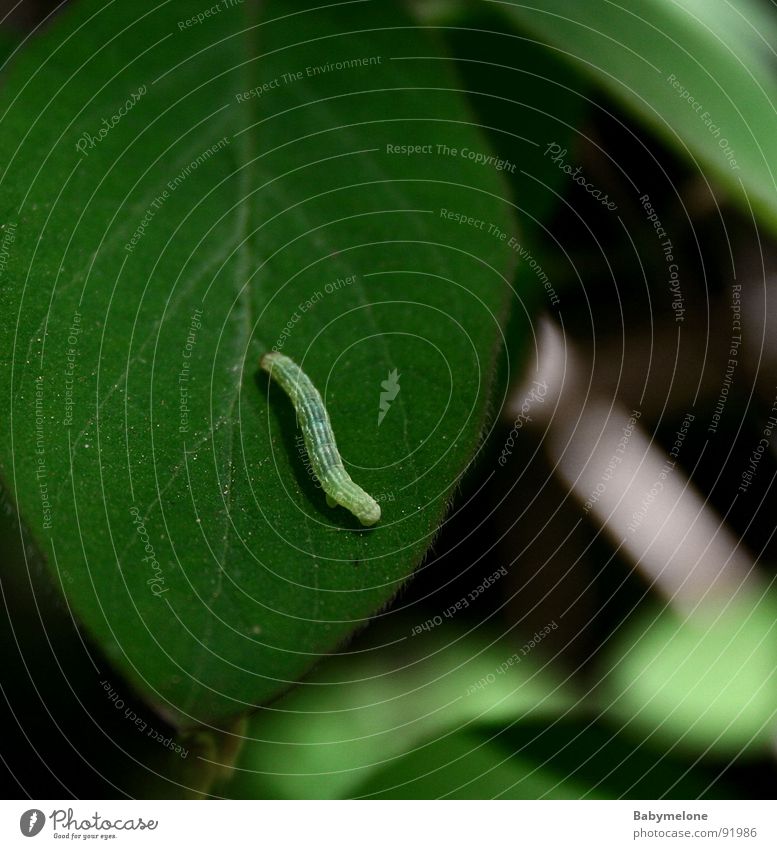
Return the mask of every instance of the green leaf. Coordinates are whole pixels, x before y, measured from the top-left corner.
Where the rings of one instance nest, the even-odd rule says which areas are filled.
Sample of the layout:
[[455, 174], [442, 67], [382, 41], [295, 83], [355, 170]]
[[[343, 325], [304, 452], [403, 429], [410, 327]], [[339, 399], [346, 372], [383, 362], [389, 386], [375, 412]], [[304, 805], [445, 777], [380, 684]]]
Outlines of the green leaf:
[[[112, 4], [83, 0], [14, 62], [0, 105], [1, 219], [8, 256], [2, 271], [3, 423], [0, 472], [75, 614], [111, 661], [167, 716], [180, 724], [218, 721], [279, 695], [394, 595], [422, 556], [483, 433], [509, 300], [514, 254], [487, 232], [487, 223], [513, 230], [496, 169], [465, 153], [490, 155], [441, 61], [433, 43], [392, 5], [356, 4], [322, 9], [281, 2], [255, 4], [226, 4], [199, 22], [196, 2]], [[384, 520], [367, 532], [343, 509], [330, 510], [306, 470], [291, 405], [258, 371], [258, 357], [275, 345], [297, 359], [325, 396], [341, 452], [354, 478], [383, 504]], [[396, 367], [402, 389], [378, 427], [381, 382]], [[388, 145], [430, 145], [429, 152], [403, 156]], [[470, 224], [447, 217], [443, 210], [472, 217]]]
[[733, 600], [718, 616], [703, 610], [684, 618], [668, 609], [645, 615], [633, 623], [618, 643], [612, 658], [608, 677], [611, 711], [644, 733], [655, 733], [692, 751], [727, 756], [749, 749], [760, 752], [773, 740], [777, 714], [777, 605], [772, 595], [755, 601]]
[[514, 755], [483, 735], [471, 731], [452, 734], [409, 753], [358, 788], [356, 795], [360, 798], [403, 799], [486, 799], [499, 798], [510, 799], [569, 798], [579, 799], [585, 796], [588, 788], [580, 781], [555, 772], [544, 765], [539, 766], [528, 758]]
[[409, 625], [404, 637], [381, 629], [357, 654], [330, 659], [286, 698], [260, 710], [251, 720], [248, 737], [227, 795], [243, 798], [342, 798], [354, 795], [385, 768], [390, 770], [409, 752], [443, 751], [447, 742], [481, 724], [505, 724], [534, 717], [556, 717], [574, 708], [574, 699], [556, 681], [506, 640], [492, 641], [439, 626], [429, 635], [409, 636], [413, 629]]
[[456, 798], [618, 798], [686, 798], [710, 795], [720, 771], [694, 768], [664, 748], [656, 735], [647, 740], [638, 732], [603, 719], [598, 704], [581, 699], [538, 663], [538, 655], [517, 650], [511, 639], [488, 640], [485, 634], [461, 633], [444, 624], [427, 633], [393, 623], [393, 628], [379, 627], [352, 644], [353, 653], [325, 661], [292, 693], [260, 711], [250, 720], [247, 737], [231, 782], [215, 792], [238, 798], [435, 798], [447, 795]]
[[586, 716], [587, 711], [575, 711], [574, 715], [563, 719], [530, 718], [502, 729], [478, 725], [465, 732], [455, 733], [415, 749], [386, 767], [357, 788], [356, 796], [385, 798], [438, 798], [569, 799], [628, 798], [632, 799], [730, 797], [738, 795], [732, 786], [717, 787], [720, 771], [693, 766], [656, 746], [656, 740], [645, 741], [618, 731], [610, 725]]
[[[775, 24], [756, 4], [740, 0], [725, 11], [720, 8], [731, 4], [645, 0], [637, 6], [602, 0], [571, 4], [563, 0], [531, 0], [525, 3], [501, 2], [495, 4], [523, 31], [539, 37], [599, 83], [610, 95], [726, 189], [747, 214], [751, 206], [773, 230], [777, 229], [777, 196], [773, 164], [777, 159], [777, 82], [774, 78], [773, 57], [762, 37], [762, 28], [774, 42]], [[640, 192], [648, 191], [650, 186], [636, 186]]]

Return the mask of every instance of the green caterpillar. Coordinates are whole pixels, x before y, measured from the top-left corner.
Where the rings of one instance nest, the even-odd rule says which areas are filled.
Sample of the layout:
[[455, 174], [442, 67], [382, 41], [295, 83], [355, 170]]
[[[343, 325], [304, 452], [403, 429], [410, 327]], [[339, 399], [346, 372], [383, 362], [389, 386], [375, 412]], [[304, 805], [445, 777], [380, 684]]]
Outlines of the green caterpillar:
[[259, 366], [273, 378], [290, 398], [297, 414], [302, 430], [305, 444], [314, 472], [325, 492], [328, 506], [333, 507], [337, 505], [345, 507], [366, 526], [374, 525], [381, 517], [381, 508], [375, 500], [351, 479], [343, 464], [337, 448], [329, 417], [320, 394], [309, 378], [293, 360], [278, 352], [273, 351], [263, 355]]

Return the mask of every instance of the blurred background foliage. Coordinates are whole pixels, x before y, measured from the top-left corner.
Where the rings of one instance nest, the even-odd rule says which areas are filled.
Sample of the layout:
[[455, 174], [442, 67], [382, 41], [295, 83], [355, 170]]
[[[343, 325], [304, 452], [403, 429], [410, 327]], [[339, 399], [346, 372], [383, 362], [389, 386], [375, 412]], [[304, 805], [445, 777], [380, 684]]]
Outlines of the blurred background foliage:
[[[775, 720], [777, 709], [777, 603], [774, 596], [775, 452], [766, 452], [747, 500], [735, 497], [739, 476], [767, 418], [774, 391], [774, 363], [758, 348], [758, 369], [744, 365], [716, 439], [726, 450], [706, 450], [704, 428], [691, 430], [680, 458], [684, 471], [752, 555], [758, 587], [725, 606], [675, 606], [582, 509], [543, 454], [541, 435], [526, 431], [506, 468], [495, 462], [510, 428], [509, 419], [484, 450], [460, 490], [455, 524], [446, 524], [410, 586], [366, 628], [283, 697], [227, 728], [198, 731], [183, 737], [134, 697], [85, 638], [31, 550], [23, 551], [13, 512], [6, 502], [2, 530], [4, 777], [7, 795], [36, 797], [215, 796], [246, 798], [601, 798], [772, 797], [777, 783]], [[583, 352], [601, 352], [600, 392], [631, 403], [637, 382], [629, 376], [624, 338], [660, 340], [674, 318], [663, 285], [664, 263], [638, 197], [648, 190], [681, 259], [688, 318], [683, 328], [681, 363], [701, 363], [693, 387], [667, 378], [659, 344], [648, 383], [641, 386], [642, 422], [666, 449], [690, 406], [705, 421], [713, 411], [721, 379], [714, 350], [727, 317], [726, 292], [733, 274], [758, 294], [752, 336], [762, 339], [768, 328], [777, 197], [772, 169], [777, 145], [777, 10], [771, 3], [650, 0], [636, 10], [623, 2], [547, 3], [413, 3], [414, 11], [444, 42], [478, 123], [485, 128], [497, 153], [522, 165], [509, 179], [523, 241], [563, 298], [563, 330]], [[716, 139], [665, 80], [673, 72], [735, 140], [739, 170], [733, 172]], [[543, 151], [554, 141], [619, 205], [617, 218], [572, 183]], [[5, 16], [0, 39], [5, 55], [56, 7], [24, 0]], [[548, 305], [539, 286], [535, 301], [512, 317], [516, 352], [531, 346], [527, 318]], [[162, 744], [139, 732], [128, 713], [157, 728]], [[119, 709], [96, 678], [120, 693]], [[476, 589], [502, 568], [504, 573], [481, 593]], [[476, 600], [446, 616], [474, 591]], [[518, 275], [534, 273], [522, 262]]]

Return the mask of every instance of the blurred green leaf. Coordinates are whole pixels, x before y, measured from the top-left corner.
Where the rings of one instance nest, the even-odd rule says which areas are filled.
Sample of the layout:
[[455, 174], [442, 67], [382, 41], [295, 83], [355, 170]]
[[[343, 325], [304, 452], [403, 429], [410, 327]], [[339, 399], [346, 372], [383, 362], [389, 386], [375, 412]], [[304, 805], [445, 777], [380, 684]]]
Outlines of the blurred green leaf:
[[765, 3], [761, 0], [730, 0], [720, 3], [711, 3], [706, 0], [673, 0], [675, 5], [697, 21], [699, 27], [708, 28], [713, 36], [719, 39], [737, 56], [758, 67], [759, 73], [774, 73], [775, 67], [777, 40], [777, 17], [774, 13], [773, 4]]
[[[767, 27], [767, 43], [753, 50], [767, 16], [750, 2], [725, 3], [683, 3], [666, 0], [647, 0], [635, 6], [602, 0], [571, 4], [565, 0], [529, 0], [521, 3], [502, 1], [494, 3], [524, 32], [536, 35], [600, 84], [610, 95], [726, 189], [746, 213], [751, 205], [773, 231], [777, 231], [777, 194], [773, 167], [777, 157], [777, 86], [774, 57], [767, 45], [775, 30], [773, 19]], [[639, 191], [647, 191], [650, 186], [637, 186]]]
[[499, 796], [506, 798], [685, 798], [728, 794], [716, 787], [719, 770], [707, 771], [665, 751], [659, 738], [644, 739], [641, 728], [624, 728], [605, 719], [593, 703], [580, 698], [538, 665], [538, 656], [517, 651], [509, 639], [490, 644], [483, 638], [442, 627], [429, 634], [397, 640], [397, 632], [382, 628], [353, 646], [356, 653], [329, 659], [287, 697], [261, 710], [251, 719], [246, 742], [232, 780], [220, 793], [238, 798], [346, 798], [372, 796], [391, 798], [488, 798]]
[[654, 733], [662, 740], [679, 743], [683, 748], [723, 756], [738, 754], [744, 749], [761, 750], [773, 740], [777, 718], [777, 603], [771, 594], [757, 601], [733, 600], [719, 616], [700, 610], [684, 619], [669, 608], [644, 614], [632, 622], [614, 648], [608, 678], [608, 691], [613, 712], [643, 733]]
[[[81, 0], [15, 61], [0, 104], [3, 169], [0, 220], [12, 234], [3, 274], [0, 388], [4, 401], [0, 472], [72, 608], [111, 661], [169, 718], [183, 725], [222, 719], [278, 695], [392, 597], [422, 557], [482, 436], [508, 308], [514, 255], [482, 228], [444, 216], [445, 209], [513, 231], [496, 169], [459, 153], [490, 154], [443, 62], [412, 57], [435, 56], [435, 44], [391, 3], [321, 7], [293, 2], [233, 5], [194, 23], [202, 4]], [[330, 510], [306, 471], [291, 404], [257, 372], [258, 357], [276, 344], [299, 361], [325, 395], [341, 451], [358, 482], [383, 502], [384, 520], [367, 532], [343, 509]], [[378, 430], [381, 383], [393, 367], [401, 373], [401, 392]], [[405, 155], [387, 145], [429, 145], [428, 152]], [[438, 142], [457, 152], [438, 155]]]
[[555, 772], [545, 764], [539, 765], [526, 757], [512, 755], [498, 744], [471, 730], [454, 733], [414, 750], [386, 768], [357, 789], [355, 795], [360, 798], [407, 799], [493, 799], [584, 798], [589, 789], [583, 782]]
[[500, 729], [482, 725], [473, 726], [469, 731], [450, 735], [419, 747], [377, 773], [356, 790], [355, 795], [385, 798], [495, 798], [518, 799], [557, 798], [576, 799], [621, 798], [637, 799], [730, 797], [734, 789], [727, 785], [718, 786], [720, 769], [705, 770], [661, 749], [654, 740], [638, 739], [582, 710], [561, 719], [529, 718]]
[[412, 750], [434, 744], [444, 750], [446, 740], [479, 724], [503, 724], [536, 716], [558, 716], [573, 708], [576, 700], [529, 657], [511, 660], [517, 649], [505, 640], [490, 644], [484, 639], [440, 627], [429, 635], [403, 638], [382, 647], [376, 634], [369, 649], [361, 646], [358, 654], [330, 659], [284, 699], [260, 710], [251, 721], [247, 740], [227, 795], [245, 798], [343, 798], [354, 794], [372, 776]]
[[541, 772], [546, 782], [554, 775], [557, 782], [567, 781], [585, 789], [577, 798], [626, 798], [635, 799], [725, 797], [736, 795], [730, 785], [722, 783], [718, 766], [707, 768], [691, 763], [680, 753], [671, 751], [658, 736], [650, 737], [612, 722], [603, 712], [590, 705], [588, 711], [579, 711], [549, 723], [533, 719], [513, 725], [492, 739], [506, 751], [534, 765], [535, 772]]

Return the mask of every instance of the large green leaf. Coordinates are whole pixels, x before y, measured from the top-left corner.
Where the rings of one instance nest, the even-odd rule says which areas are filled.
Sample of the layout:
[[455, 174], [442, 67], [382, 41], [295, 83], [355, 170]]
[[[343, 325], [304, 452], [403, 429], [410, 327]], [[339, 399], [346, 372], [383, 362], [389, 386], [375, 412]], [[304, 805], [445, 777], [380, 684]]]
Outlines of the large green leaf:
[[[512, 232], [503, 186], [442, 62], [434, 58], [435, 45], [391, 4], [364, 3], [306, 11], [294, 2], [255, 4], [221, 4], [217, 13], [197, 21], [202, 4], [83, 0], [16, 61], [0, 103], [1, 198], [8, 259], [2, 269], [2, 432], [0, 468], [20, 513], [75, 612], [107, 655], [160, 709], [181, 724], [218, 720], [278, 695], [393, 595], [427, 548], [463, 471], [477, 450], [496, 369], [515, 253], [488, 232], [488, 222]], [[342, 509], [330, 510], [306, 471], [287, 397], [256, 373], [259, 356], [276, 344], [298, 360], [325, 395], [341, 451], [355, 479], [383, 502], [384, 518], [366, 532]], [[396, 367], [402, 390], [378, 427], [381, 384]], [[403, 156], [388, 145], [430, 145], [430, 152]], [[445, 216], [443, 209], [473, 217], [469, 225]]]
[[[570, 3], [565, 0], [531, 0], [522, 3], [501, 1], [490, 5], [500, 9], [525, 32], [537, 36], [601, 84], [609, 94], [695, 163], [711, 178], [729, 190], [733, 199], [745, 209], [757, 210], [773, 230], [777, 230], [777, 197], [774, 167], [777, 155], [777, 84], [769, 41], [774, 41], [775, 27], [773, 20], [751, 0], [738, 0], [735, 4], [661, 0], [645, 0], [637, 5], [603, 0]], [[638, 186], [639, 191], [648, 191], [650, 186]]]

